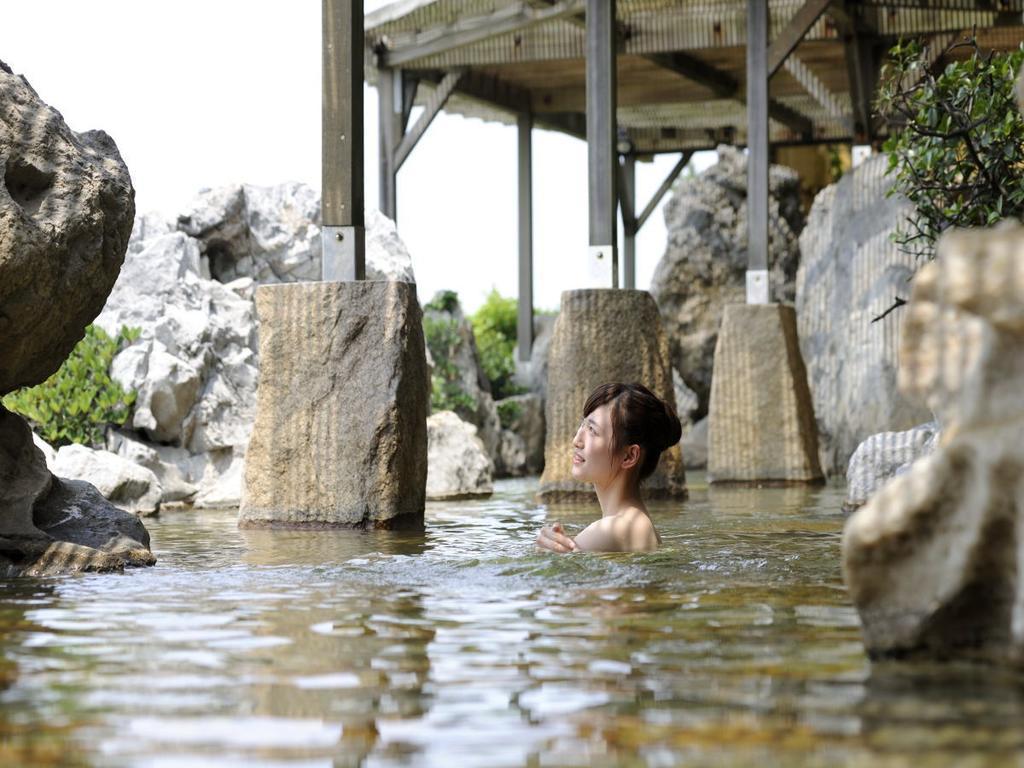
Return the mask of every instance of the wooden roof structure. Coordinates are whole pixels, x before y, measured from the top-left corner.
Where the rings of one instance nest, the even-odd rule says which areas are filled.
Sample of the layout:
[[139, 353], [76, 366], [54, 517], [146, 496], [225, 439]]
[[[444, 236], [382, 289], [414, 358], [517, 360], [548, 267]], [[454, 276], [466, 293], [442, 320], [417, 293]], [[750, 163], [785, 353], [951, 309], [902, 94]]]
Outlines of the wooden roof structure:
[[[367, 79], [375, 83], [379, 69], [401, 70], [406, 99], [430, 107], [431, 94], [452, 72], [459, 75], [442, 106], [446, 111], [514, 124], [517, 113], [530, 112], [536, 125], [585, 138], [586, 1], [582, 0], [400, 0], [366, 15]], [[952, 41], [976, 28], [983, 48], [1012, 49], [1024, 42], [1024, 0], [769, 0], [770, 143], [871, 142], [882, 129], [871, 117], [871, 103], [884, 53], [900, 37], [924, 36], [936, 56]], [[616, 4], [617, 125], [637, 154], [709, 149], [721, 143], [747, 144], [745, 107], [747, 0], [618, 0]], [[407, 92], [421, 84], [418, 96]]]

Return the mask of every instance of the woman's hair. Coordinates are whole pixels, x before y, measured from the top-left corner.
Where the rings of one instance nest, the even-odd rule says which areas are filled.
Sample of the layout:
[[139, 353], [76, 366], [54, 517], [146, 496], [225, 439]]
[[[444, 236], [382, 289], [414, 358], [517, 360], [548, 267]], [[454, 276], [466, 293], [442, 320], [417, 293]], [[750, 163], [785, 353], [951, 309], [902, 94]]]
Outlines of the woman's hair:
[[610, 411], [612, 430], [611, 451], [616, 452], [628, 445], [637, 444], [642, 449], [638, 476], [640, 481], [652, 474], [658, 463], [661, 453], [677, 443], [681, 436], [681, 425], [673, 407], [655, 395], [642, 384], [609, 383], [598, 386], [588, 398], [584, 407], [584, 418], [603, 405], [610, 404]]

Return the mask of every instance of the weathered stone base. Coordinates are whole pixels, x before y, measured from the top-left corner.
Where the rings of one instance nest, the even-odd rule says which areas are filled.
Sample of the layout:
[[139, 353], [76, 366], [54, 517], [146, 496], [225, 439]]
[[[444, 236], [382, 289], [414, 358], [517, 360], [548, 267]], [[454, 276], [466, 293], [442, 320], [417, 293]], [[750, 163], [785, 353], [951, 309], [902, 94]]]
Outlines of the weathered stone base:
[[[586, 398], [600, 384], [611, 382], [639, 382], [674, 406], [674, 391], [668, 344], [654, 300], [648, 292], [636, 290], [589, 289], [564, 292], [549, 351], [548, 387], [545, 415], [547, 423], [544, 472], [541, 478], [539, 496], [544, 503], [576, 502], [596, 499], [591, 485], [573, 480], [571, 473], [572, 441], [580, 422]], [[686, 498], [685, 474], [679, 446], [663, 453], [657, 470], [642, 484], [645, 498]]]
[[716, 347], [709, 413], [708, 477], [710, 482], [819, 482], [823, 480], [818, 457], [817, 436], [812, 403], [798, 344], [795, 312], [792, 307], [778, 304], [760, 305], [732, 304], [726, 307]]
[[426, 484], [428, 383], [421, 316], [414, 283], [364, 281], [341, 283], [307, 283], [261, 286], [255, 294], [260, 327], [261, 376], [257, 397], [257, 413], [246, 457], [245, 482], [239, 522], [242, 527], [413, 527], [422, 525]]

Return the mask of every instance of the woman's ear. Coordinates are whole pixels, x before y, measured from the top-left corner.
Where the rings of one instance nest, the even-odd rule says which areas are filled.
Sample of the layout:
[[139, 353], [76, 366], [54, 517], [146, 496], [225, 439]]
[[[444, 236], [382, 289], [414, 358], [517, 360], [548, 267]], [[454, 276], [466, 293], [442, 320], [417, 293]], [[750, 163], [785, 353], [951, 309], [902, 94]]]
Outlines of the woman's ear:
[[622, 464], [622, 469], [631, 469], [639, 463], [640, 457], [640, 446], [636, 444], [632, 444], [625, 448]]

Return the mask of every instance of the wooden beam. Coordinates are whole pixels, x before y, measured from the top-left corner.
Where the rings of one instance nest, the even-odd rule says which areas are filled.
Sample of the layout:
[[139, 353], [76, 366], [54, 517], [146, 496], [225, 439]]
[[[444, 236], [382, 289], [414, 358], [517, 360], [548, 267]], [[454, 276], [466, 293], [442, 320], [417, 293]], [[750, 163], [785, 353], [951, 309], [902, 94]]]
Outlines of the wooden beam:
[[773, 76], [830, 4], [831, 0], [807, 0], [793, 16], [769, 47], [767, 54], [767, 75], [769, 79]]
[[615, 0], [588, 0], [586, 27], [586, 110], [588, 155], [589, 245], [594, 259], [599, 252], [603, 261], [599, 270], [590, 265], [595, 276], [610, 269], [611, 287], [618, 287], [618, 269], [616, 251], [616, 170], [617, 163], [616, 142], [616, 51]]
[[768, 195], [768, 159], [769, 145], [768, 122], [768, 81], [766, 65], [769, 22], [768, 0], [748, 0], [747, 37], [747, 109], [748, 113], [747, 200], [748, 240], [747, 303], [767, 303], [768, 287], [765, 281], [768, 267]]
[[584, 8], [584, 0], [562, 0], [544, 8], [537, 8], [526, 2], [520, 2], [486, 15], [461, 17], [444, 27], [435, 27], [416, 35], [413, 41], [384, 51], [379, 54], [381, 66], [395, 67], [458, 48], [478, 43], [497, 36], [519, 32], [540, 24], [564, 17], [581, 13]]
[[638, 229], [636, 225], [635, 210], [635, 198], [636, 194], [635, 179], [635, 168], [636, 160], [634, 155], [626, 154], [618, 166], [618, 196], [623, 224], [623, 288], [628, 289], [636, 289], [636, 274], [636, 237]]
[[401, 115], [400, 110], [396, 110], [396, 92], [401, 75], [400, 71], [383, 68], [378, 71], [377, 85], [378, 93], [379, 176], [379, 209], [385, 216], [397, 222], [397, 171], [394, 162], [395, 153], [402, 134]]
[[530, 113], [520, 113], [517, 118], [518, 155], [517, 159], [518, 173], [518, 296], [517, 329], [518, 357], [520, 361], [529, 361], [532, 354], [533, 332], [533, 268], [532, 175], [532, 119]]
[[461, 68], [447, 73], [427, 100], [424, 110], [414, 126], [402, 139], [395, 153], [394, 167], [395, 171], [399, 170], [410, 153], [444, 105], [465, 72]]
[[661, 67], [708, 88], [717, 96], [721, 98], [735, 98], [740, 92], [739, 82], [729, 74], [701, 60], [695, 56], [680, 52], [650, 55], [645, 58]]

